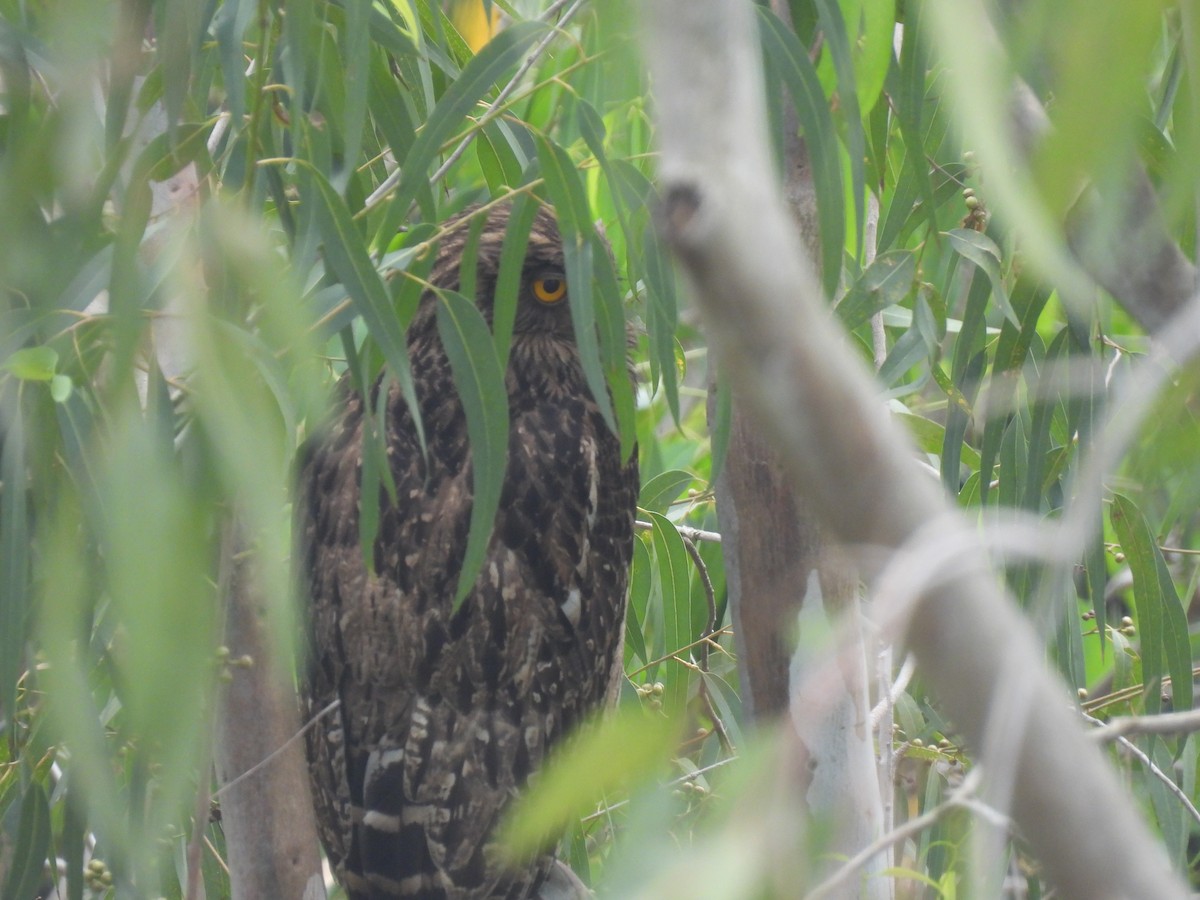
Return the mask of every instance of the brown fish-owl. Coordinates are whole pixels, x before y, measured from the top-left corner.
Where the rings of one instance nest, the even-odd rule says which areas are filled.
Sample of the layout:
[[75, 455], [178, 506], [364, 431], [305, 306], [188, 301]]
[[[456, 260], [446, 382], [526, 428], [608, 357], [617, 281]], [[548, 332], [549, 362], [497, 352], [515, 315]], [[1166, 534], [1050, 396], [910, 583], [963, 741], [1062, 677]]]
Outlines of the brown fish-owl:
[[[472, 458], [465, 417], [436, 324], [437, 295], [427, 290], [408, 329], [408, 353], [428, 447], [423, 455], [409, 408], [393, 381], [377, 380], [367, 401], [374, 407], [387, 383], [385, 444], [396, 500], [381, 488], [372, 574], [364, 562], [359, 526], [363, 441], [363, 398], [343, 387], [340, 412], [303, 452], [297, 508], [302, 578], [312, 605], [307, 616], [310, 646], [304, 702], [310, 717], [337, 700], [341, 704], [306, 734], [320, 835], [335, 871], [353, 898], [523, 897], [535, 893], [554, 863], [548, 855], [515, 870], [502, 866], [493, 850], [493, 831], [507, 805], [561, 737], [605, 701], [619, 676], [638, 481], [636, 459], [626, 462], [585, 381], [571, 319], [561, 240], [553, 215], [543, 208], [534, 219], [523, 269], [505, 381], [510, 411], [507, 463], [500, 504], [481, 571], [457, 613], [452, 611], [472, 510]], [[500, 207], [489, 214], [477, 244], [476, 305], [489, 323], [509, 210]], [[442, 243], [429, 280], [439, 289], [458, 290], [466, 228], [458, 227]]]

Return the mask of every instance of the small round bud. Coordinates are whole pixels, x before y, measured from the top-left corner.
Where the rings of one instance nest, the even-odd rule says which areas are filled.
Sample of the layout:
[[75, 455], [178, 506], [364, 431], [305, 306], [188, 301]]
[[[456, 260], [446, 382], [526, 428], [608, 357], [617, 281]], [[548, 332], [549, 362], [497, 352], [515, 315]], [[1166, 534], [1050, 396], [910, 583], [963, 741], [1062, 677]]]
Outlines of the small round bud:
[[964, 198], [968, 198], [974, 196], [975, 192], [973, 188], [968, 186], [963, 189], [962, 194]]
[[1134, 625], [1134, 622], [1130, 616], [1124, 616], [1121, 620], [1121, 625], [1124, 627], [1130, 627]]
[[1119, 563], [1125, 562], [1127, 556], [1122, 552], [1118, 551], [1114, 553], [1114, 560]]
[[656, 696], [660, 696], [664, 693], [665, 685], [661, 682], [655, 682], [652, 687], [652, 693]]
[[968, 209], [975, 210], [979, 208], [980, 202], [978, 198], [972, 195], [965, 198], [965, 203]]
[[967, 150], [962, 153], [962, 158], [964, 162], [969, 163], [974, 162], [975, 158], [975, 152], [972, 150]]
[[919, 738], [913, 738], [910, 742], [912, 746], [920, 748], [925, 746], [924, 741]]
[[1082, 687], [1077, 689], [1077, 695], [1080, 700], [1086, 700], [1089, 695], [1088, 689]]

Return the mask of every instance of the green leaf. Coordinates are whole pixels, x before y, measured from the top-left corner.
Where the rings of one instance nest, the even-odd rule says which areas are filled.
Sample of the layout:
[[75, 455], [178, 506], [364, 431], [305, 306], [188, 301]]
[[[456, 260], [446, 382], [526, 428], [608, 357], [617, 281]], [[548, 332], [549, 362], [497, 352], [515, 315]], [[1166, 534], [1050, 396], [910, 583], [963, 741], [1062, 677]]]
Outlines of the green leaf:
[[211, 132], [211, 125], [204, 123], [180, 123], [173, 131], [161, 134], [154, 138], [141, 154], [138, 164], [139, 168], [145, 166], [144, 170], [149, 180], [159, 182], [166, 181], [190, 163], [197, 163], [203, 171], [211, 168], [206, 142]]
[[836, 310], [848, 330], [853, 330], [865, 322], [874, 314], [890, 306], [899, 304], [913, 288], [916, 274], [916, 255], [910, 250], [894, 250], [879, 255], [859, 278], [837, 305]]
[[1001, 256], [1000, 250], [992, 240], [985, 235], [970, 229], [954, 229], [946, 234], [954, 251], [980, 268], [985, 272], [992, 286], [993, 297], [1007, 319], [1014, 325], [1019, 327], [1020, 323], [1004, 285], [1000, 270]]
[[393, 208], [403, 216], [419, 191], [428, 186], [429, 167], [443, 145], [461, 129], [464, 121], [489, 88], [504, 74], [518, 64], [534, 40], [544, 32], [546, 26], [539, 22], [520, 22], [499, 32], [468, 63], [431, 112], [402, 164], [403, 177], [392, 201]]
[[653, 525], [653, 541], [657, 579], [660, 589], [662, 603], [664, 652], [668, 657], [658, 670], [664, 685], [663, 704], [668, 715], [681, 713], [687, 704], [691, 669], [671, 657], [680, 652], [686, 660], [693, 652], [687, 648], [698, 636], [700, 625], [693, 620], [690, 584], [691, 560], [674, 524], [658, 513], [649, 512], [648, 515]]
[[368, 99], [371, 88], [369, 24], [373, 6], [365, 3], [346, 3], [343, 8], [345, 12], [345, 27], [342, 34], [341, 57], [344, 70], [344, 104], [342, 126], [344, 143], [342, 168], [338, 175], [338, 185], [344, 187], [358, 165], [367, 113]]
[[633, 559], [630, 580], [630, 595], [626, 620], [626, 650], [632, 653], [642, 665], [650, 661], [644, 641], [644, 628], [648, 602], [652, 589], [652, 564], [645, 540], [641, 537], [635, 537]]
[[1185, 612], [1157, 544], [1141, 511], [1128, 497], [1115, 493], [1109, 516], [1133, 575], [1137, 630], [1139, 634], [1146, 712], [1156, 712], [1160, 707], [1160, 685], [1164, 666], [1171, 678], [1175, 708], [1182, 711], [1192, 707], [1192, 680], [1188, 625]]
[[659, 473], [641, 488], [638, 506], [646, 510], [664, 515], [672, 503], [677, 499], [684, 489], [694, 481], [696, 477], [686, 471], [674, 469]]
[[414, 421], [420, 446], [425, 449], [425, 434], [408, 359], [406, 338], [396, 319], [388, 293], [364, 246], [362, 236], [354, 226], [343, 200], [330, 183], [320, 172], [310, 166], [308, 170], [323, 202], [317, 205], [317, 218], [328, 264], [346, 288], [352, 302], [382, 351], [391, 375], [399, 384]]
[[851, 43], [847, 31], [847, 27], [837, 0], [816, 0], [819, 20], [827, 49], [831, 55], [837, 76], [837, 94], [844, 117], [847, 150], [850, 159], [851, 179], [850, 188], [854, 203], [856, 228], [855, 234], [856, 258], [861, 261], [865, 223], [865, 137], [856, 84], [856, 75], [851, 54]]
[[8, 861], [8, 876], [5, 881], [3, 895], [7, 898], [24, 898], [37, 896], [49, 850], [51, 834], [50, 811], [43, 787], [35, 782], [29, 784], [23, 797], [19, 824], [11, 857]]
[[829, 108], [829, 104], [808, 54], [791, 29], [786, 26], [764, 6], [758, 5], [765, 54], [783, 78], [796, 110], [812, 162], [814, 184], [817, 195], [819, 225], [821, 236], [821, 276], [827, 296], [834, 297], [840, 276], [845, 232], [844, 190], [837, 134]]
[[475, 140], [475, 151], [489, 189], [494, 194], [501, 194], [505, 189], [519, 186], [522, 181], [522, 167], [516, 154], [505, 139], [505, 133], [493, 122], [483, 128]]
[[19, 379], [25, 381], [49, 381], [54, 378], [58, 360], [58, 353], [47, 345], [18, 350], [9, 356], [2, 367]]
[[538, 201], [527, 194], [522, 193], [515, 198], [511, 206], [508, 224], [501, 250], [498, 273], [494, 295], [492, 326], [496, 351], [502, 370], [506, 370], [524, 270], [524, 263], [532, 224], [538, 210]]
[[[924, 452], [934, 454], [941, 454], [945, 437], [945, 427], [941, 424], [925, 417], [907, 413], [894, 413], [893, 417], [906, 426], [920, 449]], [[979, 453], [968, 444], [962, 442], [960, 452], [962, 461], [973, 469], [978, 469], [980, 462]]]
[[[597, 311], [593, 299], [594, 231], [585, 189], [579, 174], [569, 156], [560, 146], [539, 135], [537, 139], [538, 155], [548, 194], [554, 204], [562, 239], [569, 290], [569, 305], [578, 349], [587, 384], [606, 422], [614, 433], [620, 434], [611, 404], [597, 332]], [[624, 353], [623, 334], [619, 352]]]
[[487, 324], [473, 302], [457, 292], [444, 292], [439, 295], [437, 323], [466, 417], [471, 448], [473, 501], [467, 544], [454, 601], [455, 612], [471, 588], [482, 566], [499, 504], [507, 462], [509, 419], [508, 401], [504, 377]]
[[634, 708], [622, 708], [616, 713], [585, 729], [553, 756], [526, 793], [510, 808], [501, 827], [501, 843], [510, 859], [524, 859], [542, 849], [573, 820], [594, 811], [597, 804], [610, 795], [625, 791], [661, 772], [682, 728], [682, 717], [649, 716]]
[[69, 376], [61, 374], [55, 374], [51, 380], [50, 389], [52, 399], [57, 403], [64, 403], [70, 398], [73, 388], [73, 382]]

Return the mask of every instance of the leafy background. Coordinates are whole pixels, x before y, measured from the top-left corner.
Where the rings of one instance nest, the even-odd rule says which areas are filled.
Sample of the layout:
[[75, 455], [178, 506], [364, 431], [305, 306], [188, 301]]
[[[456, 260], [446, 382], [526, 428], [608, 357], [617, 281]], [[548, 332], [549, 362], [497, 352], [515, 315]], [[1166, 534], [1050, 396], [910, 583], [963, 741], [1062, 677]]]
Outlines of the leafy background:
[[[639, 52], [634, 3], [249, 2], [3, 3], [0, 24], [0, 486], [0, 874], [3, 897], [33, 897], [47, 859], [60, 861], [66, 896], [184, 895], [188, 841], [203, 830], [203, 882], [210, 897], [228, 893], [221, 821], [193, 808], [208, 792], [214, 691], [254, 661], [223, 648], [219, 562], [224, 524], [236, 509], [256, 555], [282, 658], [291, 658], [295, 625], [289, 575], [291, 466], [297, 446], [324, 413], [331, 382], [345, 370], [361, 386], [383, 368], [406, 384], [405, 333], [445, 219], [471, 204], [553, 202], [567, 240], [573, 312], [593, 387], [613, 386], [612, 421], [629, 448], [637, 438], [643, 485], [626, 642], [625, 713], [580, 745], [526, 817], [565, 825], [563, 854], [584, 880], [618, 896], [687, 870], [691, 893], [724, 897], [774, 892], [821, 854], [822, 828], [769, 800], [782, 743], [743, 714], [711, 483], [727, 452], [727, 395], [717, 387], [714, 428], [707, 425], [708, 355], [653, 230], [653, 103]], [[1005, 577], [1045, 636], [1048, 656], [1093, 716], [1191, 708], [1199, 487], [1194, 366], [1127, 414], [1126, 437], [1101, 427], [1114, 389], [1139, 372], [1147, 340], [1121, 307], [1081, 286], [1062, 225], [1141, 159], [1162, 196], [1169, 230], [1190, 256], [1195, 248], [1197, 120], [1193, 17], [1171, 3], [1128, 4], [1099, 16], [1082, 0], [1023, 4], [985, 16], [984, 5], [882, 0], [793, 0], [790, 24], [759, 8], [767, 87], [777, 121], [792, 103], [812, 155], [825, 292], [868, 363], [877, 355], [879, 387], [944, 486], [1002, 542], [1007, 512], [1053, 521], [1078, 503], [1096, 506], [1073, 566], [1015, 557]], [[895, 795], [898, 822], [937, 808], [972, 763], [917, 680], [899, 696], [892, 748], [903, 761]], [[1113, 754], [1181, 871], [1195, 868], [1197, 741], [1190, 736], [1136, 738], [1143, 756]], [[459, 377], [477, 448], [507, 427], [494, 391], [508, 337], [490, 334], [469, 305], [447, 298], [442, 322], [476, 387]], [[910, 893], [954, 896], [970, 863], [968, 817], [950, 812], [900, 846], [892, 878]], [[1054, 129], [1028, 166], [1013, 166], [1002, 87], [1017, 74], [1047, 103]], [[634, 322], [637, 396], [621, 389], [625, 321]], [[1111, 458], [1101, 486], [1080, 476], [1081, 461], [1097, 447]], [[503, 471], [492, 465], [475, 490], [496, 500]], [[191, 166], [196, 179], [171, 198], [172, 177]], [[887, 344], [877, 349], [870, 320], [880, 315]], [[1088, 213], [1117, 240], [1103, 210]], [[517, 228], [506, 268], [521, 256]]]

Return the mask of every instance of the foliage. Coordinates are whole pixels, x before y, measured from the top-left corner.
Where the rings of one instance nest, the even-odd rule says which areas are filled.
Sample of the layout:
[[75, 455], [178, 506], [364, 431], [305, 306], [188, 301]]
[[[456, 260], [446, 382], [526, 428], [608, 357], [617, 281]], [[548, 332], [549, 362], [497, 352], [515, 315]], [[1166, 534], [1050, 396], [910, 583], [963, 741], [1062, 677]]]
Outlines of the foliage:
[[[96, 4], [4, 2], [0, 28], [0, 551], [0, 874], [3, 896], [30, 896], [46, 858], [64, 860], [68, 895], [183, 895], [188, 842], [204, 835], [203, 878], [211, 897], [225, 893], [220, 823], [194, 822], [195, 795], [207, 796], [213, 689], [242, 663], [222, 652], [217, 562], [222, 528], [235, 505], [246, 520], [285, 655], [291, 653], [289, 478], [296, 447], [324, 414], [328, 388], [343, 371], [361, 388], [384, 368], [409, 389], [404, 333], [444, 220], [466, 206], [541, 197], [556, 206], [567, 242], [573, 313], [593, 390], [612, 387], [611, 423], [640, 454], [643, 488], [626, 642], [625, 706], [678, 727], [648, 729], [626, 775], [545, 800], [547, 821], [569, 821], [563, 855], [584, 879], [600, 886], [651, 884], [648, 857], [714, 875], [693, 885], [708, 896], [744, 896], [801, 877], [821, 849], [820, 826], [803, 833], [767, 787], [787, 752], [752, 731], [741, 710], [720, 547], [689, 530], [717, 531], [710, 487], [728, 436], [706, 425], [707, 349], [678, 307], [673, 275], [652, 230], [653, 129], [630, 3], [493, 2], [503, 26], [484, 42], [477, 22], [428, 0]], [[1148, 342], [1122, 308], [1089, 288], [1067, 244], [1070, 217], [1087, 212], [1110, 241], [1120, 219], [1089, 199], [1117, 193], [1133, 160], [1151, 172], [1173, 236], [1194, 250], [1196, 107], [1189, 17], [1165, 3], [1131, 4], [1099, 17], [1080, 1], [1022, 4], [986, 19], [983, 5], [883, 0], [792, 0], [793, 25], [759, 10], [767, 81], [777, 120], [792, 102], [811, 153], [830, 305], [871, 359], [873, 316], [887, 329], [879, 385], [948, 491], [1007, 548], [1006, 517], [1086, 522], [1086, 536], [1066, 559], [1013, 553], [1008, 583], [1046, 637], [1048, 655], [1094, 715], [1190, 708], [1199, 493], [1194, 369], [1186, 369], [1134, 410], [1115, 405], [1123, 385], [1141, 377]], [[918, 683], [899, 696], [894, 750], [903, 757], [899, 818], [936, 809], [970, 761]], [[476, 445], [497, 429], [493, 378], [508, 353], [502, 327], [491, 336], [457, 295], [442, 306]], [[920, 880], [947, 896], [968, 876], [967, 817], [952, 813], [898, 848], [895, 878]], [[1193, 867], [1195, 821], [1143, 762], [1117, 755], [1181, 870]], [[1007, 132], [1005, 88], [1018, 75], [1048, 104], [1054, 131], [1024, 167]], [[1135, 742], [1196, 802], [1196, 740], [1138, 737]], [[625, 320], [634, 321], [640, 390], [631, 397], [621, 381]], [[195, 193], [168, 209], [169, 178], [192, 165]], [[502, 469], [481, 467], [476, 496], [497, 498]], [[368, 497], [382, 477], [370, 447], [363, 464]], [[625, 715], [595, 743], [635, 733]], [[1103, 485], [1084, 468], [1103, 452]], [[576, 780], [591, 776], [585, 737]], [[518, 234], [501, 272], [521, 256]]]

